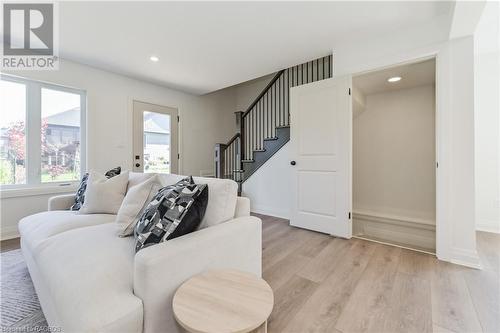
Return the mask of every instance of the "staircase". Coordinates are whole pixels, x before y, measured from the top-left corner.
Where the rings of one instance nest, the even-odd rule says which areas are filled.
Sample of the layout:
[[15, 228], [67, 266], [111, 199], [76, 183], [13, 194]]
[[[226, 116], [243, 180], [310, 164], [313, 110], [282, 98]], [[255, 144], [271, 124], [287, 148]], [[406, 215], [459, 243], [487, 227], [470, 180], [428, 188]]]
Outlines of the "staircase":
[[241, 193], [241, 184], [246, 180], [282, 147], [290, 140], [289, 92], [291, 87], [326, 79], [332, 77], [332, 56], [330, 55], [279, 71], [249, 107], [243, 112], [237, 112], [239, 131], [226, 143], [215, 144], [215, 174], [217, 178], [227, 178], [232, 179], [239, 183], [239, 188]]

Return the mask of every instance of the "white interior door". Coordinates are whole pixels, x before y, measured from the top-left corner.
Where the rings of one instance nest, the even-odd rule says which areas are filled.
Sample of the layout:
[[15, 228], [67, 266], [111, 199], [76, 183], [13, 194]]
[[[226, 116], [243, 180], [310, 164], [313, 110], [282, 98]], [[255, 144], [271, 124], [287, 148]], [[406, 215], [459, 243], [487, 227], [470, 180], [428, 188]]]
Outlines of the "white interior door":
[[133, 170], [137, 172], [166, 173], [178, 173], [178, 109], [136, 101], [135, 101], [133, 103]]
[[350, 94], [351, 84], [351, 76], [346, 76], [318, 81], [313, 83], [292, 88], [290, 94], [291, 132], [291, 149], [290, 168], [292, 168], [293, 182], [291, 225], [346, 238], [352, 237], [351, 206], [351, 170], [352, 124], [351, 98]]

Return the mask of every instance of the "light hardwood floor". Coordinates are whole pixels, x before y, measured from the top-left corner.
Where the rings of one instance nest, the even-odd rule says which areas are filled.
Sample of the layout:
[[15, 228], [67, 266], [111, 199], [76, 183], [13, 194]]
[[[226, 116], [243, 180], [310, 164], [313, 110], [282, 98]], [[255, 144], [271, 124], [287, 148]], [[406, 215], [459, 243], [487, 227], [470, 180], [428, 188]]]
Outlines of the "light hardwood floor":
[[271, 315], [268, 328], [270, 333], [289, 332], [449, 332], [500, 332], [500, 235], [478, 232], [478, 248], [484, 267], [481, 271], [439, 261], [433, 256], [399, 248], [357, 239], [345, 240], [289, 226], [287, 220], [259, 215], [263, 220], [263, 277], [271, 286], [275, 295], [275, 306]]
[[[263, 277], [273, 288], [275, 299], [275, 305], [268, 324], [268, 333], [288, 332], [294, 333], [323, 332], [327, 333], [378, 332], [500, 332], [500, 234], [477, 232], [478, 248], [484, 270], [476, 270], [439, 261], [434, 256], [357, 239], [345, 240], [310, 231], [290, 227], [287, 220], [257, 214], [263, 221]], [[19, 239], [1, 242], [1, 252], [19, 248]]]

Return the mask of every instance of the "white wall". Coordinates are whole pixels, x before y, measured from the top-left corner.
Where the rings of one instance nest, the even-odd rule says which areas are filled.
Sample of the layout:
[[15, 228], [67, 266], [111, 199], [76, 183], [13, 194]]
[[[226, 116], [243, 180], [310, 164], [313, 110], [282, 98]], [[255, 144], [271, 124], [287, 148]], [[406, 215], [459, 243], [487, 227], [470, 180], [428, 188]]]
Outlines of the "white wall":
[[476, 188], [476, 225], [478, 230], [488, 231], [500, 233], [500, 99], [500, 39], [499, 28], [500, 4], [496, 2], [487, 2], [474, 36], [474, 61], [475, 99], [475, 132]]
[[290, 156], [289, 143], [287, 143], [269, 160], [251, 176], [248, 180], [243, 183], [242, 191], [242, 195], [250, 198], [251, 202], [251, 211], [258, 213], [285, 218], [289, 219], [290, 217], [292, 195], [291, 178]]
[[[87, 168], [102, 171], [119, 165], [126, 169], [132, 169], [132, 101], [136, 100], [178, 108], [181, 119], [180, 126], [180, 173], [198, 175], [205, 170], [214, 170], [213, 153], [215, 143], [227, 141], [234, 133], [234, 118], [235, 96], [234, 91], [228, 89], [202, 96], [191, 95], [72, 62], [62, 60], [59, 71], [25, 71], [13, 74], [61, 85], [84, 89], [87, 93]], [[38, 195], [27, 197], [14, 197], [8, 198], [3, 193], [1, 203], [1, 211], [2, 239], [17, 234], [17, 221], [24, 216], [46, 209], [48, 195]]]
[[275, 74], [270, 74], [238, 85], [234, 86], [236, 97], [236, 111], [245, 111], [261, 92], [272, 79]]
[[367, 95], [366, 100], [365, 111], [354, 118], [353, 125], [353, 208], [354, 212], [390, 215], [411, 220], [418, 220], [428, 224], [435, 224], [435, 85], [427, 85], [413, 88]]

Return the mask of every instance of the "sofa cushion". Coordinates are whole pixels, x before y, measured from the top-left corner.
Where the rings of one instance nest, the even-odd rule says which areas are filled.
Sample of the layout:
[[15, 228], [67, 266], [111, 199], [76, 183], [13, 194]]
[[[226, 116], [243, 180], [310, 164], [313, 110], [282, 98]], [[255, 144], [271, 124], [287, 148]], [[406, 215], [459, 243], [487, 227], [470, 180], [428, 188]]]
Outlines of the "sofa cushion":
[[32, 252], [37, 246], [39, 244], [50, 237], [69, 230], [90, 226], [113, 222], [116, 217], [115, 215], [103, 214], [99, 214], [85, 215], [81, 214], [77, 211], [71, 211], [52, 211], [44, 212], [28, 216], [20, 220], [18, 228], [24, 244], [27, 246], [29, 251]]
[[[193, 177], [196, 184], [208, 184], [208, 195], [209, 199], [205, 215], [198, 229], [202, 229], [208, 227], [216, 225], [234, 218], [236, 207], [238, 185], [233, 180], [203, 177]], [[171, 174], [161, 174], [160, 176], [163, 186], [174, 184], [185, 177], [185, 176]]]
[[106, 224], [72, 230], [56, 235], [39, 245], [34, 256], [41, 275], [51, 293], [52, 298], [58, 301], [54, 304], [58, 316], [58, 320], [65, 332], [142, 332], [143, 305], [141, 300], [133, 294], [134, 244], [134, 238], [120, 238], [115, 236], [121, 227], [114, 223]]

